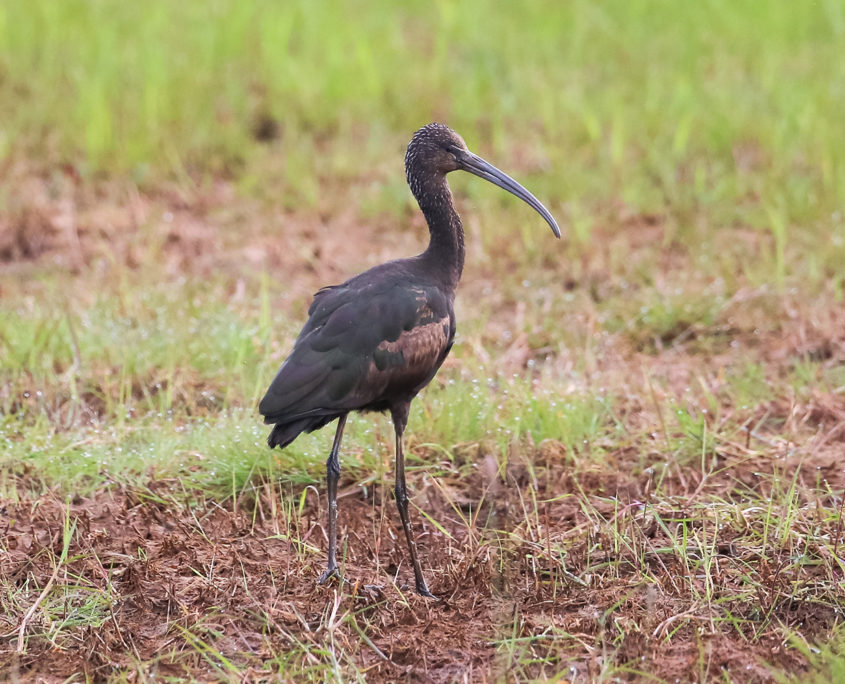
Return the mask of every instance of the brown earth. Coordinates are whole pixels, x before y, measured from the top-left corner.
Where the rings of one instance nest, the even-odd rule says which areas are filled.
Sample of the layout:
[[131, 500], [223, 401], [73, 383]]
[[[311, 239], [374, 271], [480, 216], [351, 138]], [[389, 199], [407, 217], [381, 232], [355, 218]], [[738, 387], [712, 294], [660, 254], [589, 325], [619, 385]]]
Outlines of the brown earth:
[[[454, 480], [420, 482], [416, 502], [446, 528], [451, 539], [424, 522], [415, 524], [430, 586], [440, 601], [423, 600], [410, 589], [405, 546], [391, 500], [382, 503], [384, 489], [349, 487], [340, 500], [347, 586], [316, 586], [325, 546], [322, 512], [311, 504], [296, 521], [278, 512], [285, 504], [268, 485], [239, 503], [237, 512], [213, 502], [182, 506], [158, 502], [180, 497], [177, 483], [157, 483], [140, 492], [117, 488], [66, 504], [54, 497], [4, 507], [0, 521], [8, 552], [0, 556], [0, 577], [5, 587], [31, 587], [30, 600], [49, 582], [61, 552], [66, 517], [75, 523], [66, 564], [60, 567], [49, 602], [26, 626], [25, 652], [17, 655], [19, 623], [0, 620], [2, 668], [24, 679], [55, 682], [84, 675], [98, 681], [123, 668], [154, 660], [157, 675], [206, 679], [226, 675], [226, 668], [191, 645], [201, 639], [249, 674], [244, 679], [251, 682], [272, 674], [264, 662], [287, 652], [307, 664], [296, 644], [322, 645], [336, 655], [349, 654], [372, 681], [480, 681], [505, 676], [506, 661], [497, 640], [524, 637], [530, 654], [551, 661], [528, 668], [535, 675], [598, 676], [609, 662], [670, 680], [704, 669], [716, 678], [722, 670], [741, 681], [771, 681], [773, 668], [801, 669], [804, 658], [784, 641], [780, 628], [752, 634], [766, 612], [781, 626], [800, 628], [806, 639], [824, 635], [838, 619], [835, 607], [793, 598], [791, 584], [810, 586], [825, 573], [796, 569], [784, 558], [781, 567], [758, 567], [754, 572], [769, 575], [757, 600], [735, 616], [748, 639], [738, 648], [737, 634], [720, 623], [719, 599], [745, 594], [748, 571], [760, 557], [740, 542], [741, 530], [732, 524], [719, 534], [716, 558], [719, 582], [713, 603], [702, 606], [684, 587], [689, 565], [676, 554], [659, 552], [670, 545], [646, 505], [641, 483], [626, 475], [569, 471], [560, 453], [551, 452], [548, 477], [535, 485], [541, 500], [553, 493], [559, 500], [539, 506], [540, 520], [525, 519], [524, 499], [532, 488], [527, 469], [513, 465], [506, 481]], [[95, 592], [103, 601], [100, 629], [66, 626], [50, 641], [55, 622], [73, 614]], [[676, 511], [659, 505], [662, 520], [673, 527], [690, 518], [693, 531], [713, 522], [690, 506], [694, 492], [678, 492]], [[584, 514], [575, 500], [583, 494], [632, 544], [614, 555], [606, 529]], [[463, 524], [442, 491], [466, 510], [478, 505], [489, 529]], [[551, 627], [569, 634], [563, 644], [543, 641]], [[558, 559], [549, 561], [565, 544], [565, 575]], [[370, 643], [361, 642], [358, 629], [369, 635]]]

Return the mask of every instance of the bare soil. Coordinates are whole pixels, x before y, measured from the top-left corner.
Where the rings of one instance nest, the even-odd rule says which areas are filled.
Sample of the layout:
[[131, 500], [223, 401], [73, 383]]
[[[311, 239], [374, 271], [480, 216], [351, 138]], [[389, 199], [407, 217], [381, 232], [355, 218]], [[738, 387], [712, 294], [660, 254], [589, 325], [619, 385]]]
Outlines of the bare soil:
[[[155, 669], [161, 676], [216, 678], [222, 670], [186, 644], [186, 629], [259, 679], [270, 674], [262, 663], [302, 642], [323, 643], [329, 628], [336, 650], [352, 653], [371, 681], [441, 681], [494, 679], [506, 675], [497, 639], [535, 637], [529, 650], [539, 659], [554, 654], [554, 660], [533, 669], [550, 677], [556, 669], [596, 677], [605, 659], [670, 680], [688, 678], [706, 653], [706, 670], [714, 677], [723, 669], [741, 681], [773, 681], [772, 668], [794, 671], [804, 665], [800, 653], [783, 642], [781, 630], [739, 636], [713, 621], [717, 614], [693, 601], [675, 580], [689, 572], [682, 558], [658, 552], [668, 542], [643, 504], [642, 483], [622, 474], [571, 472], [561, 459], [536, 486], [540, 498], [583, 492], [623, 529], [637, 551], [595, 552], [593, 547], [612, 548], [610, 540], [577, 533], [594, 524], [570, 498], [543, 505], [539, 531], [525, 520], [520, 498], [531, 488], [527, 471], [515, 466], [506, 481], [446, 481], [454, 499], [480, 506], [491, 529], [470, 529], [460, 521], [436, 485], [418, 479], [416, 501], [446, 528], [452, 539], [417, 519], [415, 526], [430, 586], [440, 600], [434, 602], [416, 595], [392, 501], [383, 502], [384, 488], [349, 488], [341, 499], [341, 533], [346, 540], [345, 587], [315, 585], [324, 561], [322, 553], [302, 553], [293, 539], [325, 549], [323, 511], [311, 504], [296, 524], [273, 514], [276, 495], [269, 487], [237, 505], [161, 505], [152, 496], [179, 496], [176, 483], [151, 483], [149, 491], [115, 489], [67, 504], [54, 497], [4, 507], [0, 521], [9, 552], [0, 556], [0, 579], [5, 586], [45, 587], [61, 554], [65, 516], [78, 521], [58, 585], [96, 590], [109, 599], [100, 628], [64, 629], [58, 643], [50, 643], [51, 619], [39, 612], [29, 625], [26, 653], [16, 654], [18, 624], [6, 622], [0, 656], [2, 668], [23, 678], [57, 682], [82, 674], [98, 681], [119, 669], [158, 658]], [[812, 583], [812, 571], [799, 577], [775, 567], [756, 567], [771, 576], [757, 607], [749, 603], [744, 617], [751, 626], [769, 611], [778, 623], [800, 629], [806, 638], [824, 635], [838, 619], [834, 607], [788, 598], [791, 582]], [[718, 539], [719, 599], [743, 593], [745, 577], [758, 558], [732, 541], [741, 532], [727, 528]], [[574, 577], [591, 576], [590, 586], [582, 586], [548, 560], [550, 544], [569, 538], [565, 564]], [[76, 610], [85, 595], [72, 589], [50, 609], [54, 621]], [[709, 522], [680, 504], [676, 511], [661, 510], [663, 520], [697, 518], [694, 528]], [[541, 635], [551, 626], [567, 631], [571, 639], [565, 646], [545, 644]], [[338, 619], [351, 614], [373, 645], [365, 645], [349, 622]], [[618, 495], [620, 505], [615, 511], [608, 495]], [[659, 582], [644, 581], [644, 569]]]

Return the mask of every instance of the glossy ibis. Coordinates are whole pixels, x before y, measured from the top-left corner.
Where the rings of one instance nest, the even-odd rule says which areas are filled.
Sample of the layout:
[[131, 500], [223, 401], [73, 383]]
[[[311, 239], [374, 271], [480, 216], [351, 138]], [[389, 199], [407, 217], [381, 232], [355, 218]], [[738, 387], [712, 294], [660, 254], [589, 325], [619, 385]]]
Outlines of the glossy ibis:
[[465, 259], [464, 234], [446, 179], [446, 173], [461, 169], [489, 181], [527, 202], [546, 220], [557, 238], [561, 233], [553, 217], [537, 199], [516, 181], [468, 150], [463, 138], [445, 125], [432, 123], [415, 132], [404, 159], [407, 180], [428, 224], [431, 238], [427, 249], [419, 255], [381, 264], [339, 285], [325, 287], [317, 292], [309, 310], [309, 317], [292, 350], [261, 401], [259, 409], [267, 424], [275, 424], [268, 438], [269, 447], [286, 447], [302, 432], [310, 432], [338, 419], [333, 445], [327, 461], [328, 517], [328, 562], [320, 584], [337, 572], [337, 486], [340, 470], [338, 455], [347, 418], [350, 411], [390, 411], [395, 431], [395, 498], [408, 544], [418, 593], [431, 597], [422, 573], [409, 520], [402, 440], [412, 399], [429, 383], [450, 351], [455, 333], [454, 297]]

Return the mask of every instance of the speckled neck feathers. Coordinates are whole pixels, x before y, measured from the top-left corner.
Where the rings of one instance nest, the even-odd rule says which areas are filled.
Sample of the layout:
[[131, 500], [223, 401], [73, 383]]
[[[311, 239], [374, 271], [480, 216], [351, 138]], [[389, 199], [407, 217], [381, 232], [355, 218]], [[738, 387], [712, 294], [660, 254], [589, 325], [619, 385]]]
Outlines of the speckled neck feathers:
[[406, 177], [412, 193], [416, 199], [426, 219], [430, 233], [429, 247], [419, 256], [429, 263], [431, 272], [438, 274], [446, 286], [454, 290], [460, 280], [465, 258], [464, 234], [460, 218], [455, 209], [445, 172], [438, 168], [434, 154], [436, 137], [449, 129], [439, 124], [430, 124], [417, 132], [408, 147], [405, 159]]

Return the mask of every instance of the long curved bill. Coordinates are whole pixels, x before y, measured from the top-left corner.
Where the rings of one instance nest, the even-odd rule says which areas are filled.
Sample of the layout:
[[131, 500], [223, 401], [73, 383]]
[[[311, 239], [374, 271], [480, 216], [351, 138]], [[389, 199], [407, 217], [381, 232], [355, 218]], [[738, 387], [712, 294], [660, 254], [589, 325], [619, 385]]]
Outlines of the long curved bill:
[[562, 236], [557, 223], [550, 213], [534, 195], [513, 179], [503, 172], [470, 151], [462, 151], [460, 155], [456, 155], [461, 169], [471, 173], [486, 180], [518, 197], [535, 209], [546, 221], [550, 226], [554, 234], [558, 239]]

